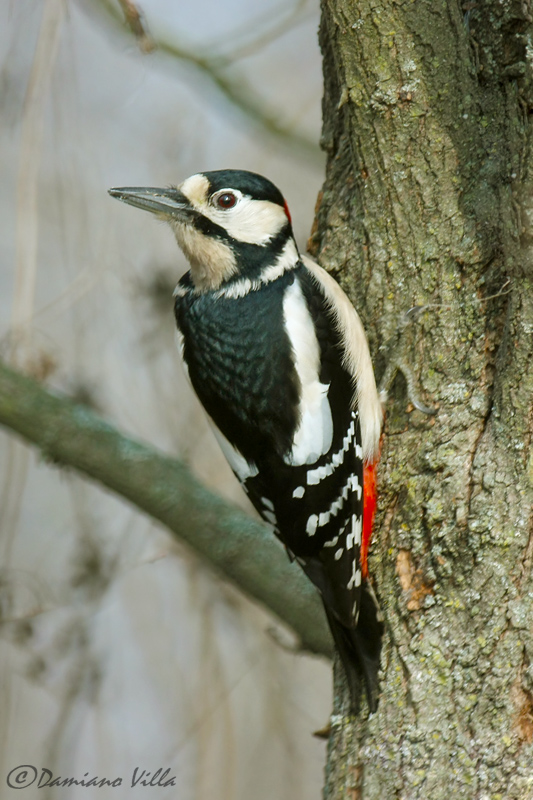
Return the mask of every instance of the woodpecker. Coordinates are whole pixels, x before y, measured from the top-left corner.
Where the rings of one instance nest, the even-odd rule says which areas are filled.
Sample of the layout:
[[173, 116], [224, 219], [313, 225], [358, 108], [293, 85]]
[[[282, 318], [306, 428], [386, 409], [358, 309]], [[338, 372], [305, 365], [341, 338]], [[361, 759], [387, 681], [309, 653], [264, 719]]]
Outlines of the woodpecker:
[[379, 691], [378, 678], [383, 622], [368, 572], [367, 558], [376, 503], [375, 475], [383, 416], [366, 338], [359, 316], [336, 281], [316, 263], [299, 253], [293, 234], [289, 210], [281, 192], [266, 178], [247, 171], [221, 170], [194, 174], [176, 188], [116, 188], [108, 191], [114, 198], [153, 213], [169, 223], [191, 267], [175, 289], [175, 314], [183, 359], [191, 384], [208, 416], [224, 455], [255, 507], [321, 593], [328, 621], [348, 679], [352, 710], [357, 712], [363, 683], [370, 711], [376, 711]]

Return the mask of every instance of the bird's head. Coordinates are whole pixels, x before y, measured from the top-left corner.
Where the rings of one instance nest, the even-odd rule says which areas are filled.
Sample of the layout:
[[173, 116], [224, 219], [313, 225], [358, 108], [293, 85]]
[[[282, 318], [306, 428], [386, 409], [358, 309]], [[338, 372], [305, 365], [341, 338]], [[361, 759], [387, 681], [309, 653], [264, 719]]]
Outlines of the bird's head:
[[224, 284], [242, 279], [259, 280], [265, 273], [274, 278], [277, 269], [280, 273], [296, 264], [299, 258], [293, 236], [289, 211], [281, 193], [269, 180], [255, 173], [237, 170], [221, 170], [195, 174], [179, 185], [168, 189], [131, 187], [110, 189], [109, 193], [114, 197], [136, 207], [152, 212], [170, 224], [174, 231], [179, 245], [191, 265], [191, 275], [196, 288], [202, 291], [217, 289]]

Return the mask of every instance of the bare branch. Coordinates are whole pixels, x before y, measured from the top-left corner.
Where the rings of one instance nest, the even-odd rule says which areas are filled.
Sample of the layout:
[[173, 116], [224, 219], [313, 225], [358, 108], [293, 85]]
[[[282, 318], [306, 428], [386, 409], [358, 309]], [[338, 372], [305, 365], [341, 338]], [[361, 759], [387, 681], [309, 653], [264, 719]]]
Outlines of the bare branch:
[[140, 50], [145, 53], [150, 52], [155, 48], [155, 44], [147, 29], [142, 13], [132, 0], [118, 0], [121, 6], [123, 11], [126, 23], [138, 42]]
[[270, 530], [203, 487], [182, 463], [120, 433], [104, 420], [85, 407], [45, 390], [39, 383], [10, 369], [0, 362], [0, 423], [37, 446], [45, 458], [64, 466], [72, 467], [120, 495], [163, 524], [242, 590], [269, 608], [299, 635], [302, 649], [331, 657], [332, 645], [318, 595], [296, 565], [292, 564]]

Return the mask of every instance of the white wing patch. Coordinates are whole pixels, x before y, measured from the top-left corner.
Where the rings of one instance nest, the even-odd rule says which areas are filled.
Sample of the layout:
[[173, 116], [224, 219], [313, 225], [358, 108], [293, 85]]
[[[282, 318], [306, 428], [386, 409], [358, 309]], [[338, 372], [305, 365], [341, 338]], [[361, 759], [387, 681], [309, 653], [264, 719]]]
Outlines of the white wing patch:
[[337, 328], [342, 338], [345, 366], [353, 377], [357, 403], [360, 417], [362, 442], [362, 453], [366, 462], [373, 462], [378, 455], [380, 434], [383, 420], [383, 410], [376, 387], [373, 369], [365, 333], [360, 318], [340, 286], [324, 269], [307, 257], [302, 256], [301, 260], [320, 286], [329, 305], [336, 317]]
[[301, 393], [299, 405], [299, 424], [294, 437], [294, 443], [290, 457], [285, 461], [293, 466], [315, 463], [319, 457], [327, 453], [331, 446], [333, 434], [333, 424], [330, 406], [327, 394], [329, 386], [320, 382], [319, 378], [320, 366], [320, 351], [312, 320], [298, 280], [295, 280], [286, 290], [283, 302], [284, 322], [294, 355], [296, 369], [301, 385]]

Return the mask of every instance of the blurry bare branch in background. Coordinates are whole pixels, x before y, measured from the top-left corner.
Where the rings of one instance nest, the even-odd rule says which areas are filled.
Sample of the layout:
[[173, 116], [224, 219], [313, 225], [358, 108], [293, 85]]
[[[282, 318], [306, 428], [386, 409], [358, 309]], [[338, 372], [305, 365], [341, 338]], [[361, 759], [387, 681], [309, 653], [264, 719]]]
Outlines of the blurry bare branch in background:
[[225, 56], [220, 48], [217, 54], [215, 44], [204, 47], [204, 57], [210, 56], [211, 62], [221, 67], [256, 53], [286, 33], [292, 28], [304, 21], [305, 17], [305, 9], [308, 4], [308, 0], [299, 0], [293, 6], [289, 8], [286, 16], [272, 19], [271, 12], [261, 21], [257, 20], [258, 35], [255, 31], [251, 32], [249, 24], [240, 31], [235, 30], [232, 37], [218, 43], [223, 45], [223, 49], [227, 51]]
[[23, 106], [18, 180], [15, 283], [12, 317], [12, 328], [14, 332], [14, 363], [23, 362], [28, 357], [31, 346], [30, 333], [33, 312], [37, 265], [38, 229], [38, 182], [42, 151], [42, 141], [44, 133], [44, 120], [48, 97], [48, 92], [54, 68], [62, 25], [66, 12], [66, 0], [48, 0], [44, 4], [40, 30]]
[[[214, 65], [221, 67], [226, 66], [255, 53], [288, 32], [292, 28], [300, 23], [305, 19], [304, 12], [308, 4], [307, 0], [298, 0], [288, 11], [285, 16], [275, 18], [272, 22], [272, 16], [269, 12], [264, 19], [255, 21], [260, 33], [251, 30], [248, 24], [241, 30], [234, 30], [231, 37], [203, 47], [202, 58], [207, 59]], [[124, 14], [124, 19], [131, 32], [136, 38], [142, 52], [150, 52], [157, 47], [147, 27], [141, 7], [130, 0], [118, 0]], [[111, 4], [103, 0], [109, 8], [112, 13]]]
[[[66, 13], [66, 0], [48, 0], [44, 3], [38, 39], [24, 99], [22, 114], [21, 137], [17, 184], [17, 207], [15, 241], [15, 276], [9, 345], [9, 361], [33, 372], [46, 371], [45, 361], [40, 365], [41, 354], [36, 350], [32, 335], [33, 325], [39, 230], [38, 199], [38, 184], [42, 155], [42, 146], [49, 89], [54, 70], [62, 26]], [[8, 456], [10, 467], [0, 493], [0, 527], [3, 533], [0, 549], [2, 563], [9, 563], [28, 472], [28, 451], [16, 442], [10, 442]]]
[[[112, 21], [117, 29], [135, 36], [142, 52], [146, 53], [152, 50], [193, 68], [223, 95], [225, 99], [244, 114], [250, 121], [265, 132], [278, 138], [284, 144], [316, 162], [322, 159], [318, 143], [304, 133], [297, 132], [293, 127], [282, 120], [279, 112], [247, 82], [244, 73], [229, 75], [226, 69], [240, 59], [252, 54], [273, 41], [302, 19], [301, 12], [305, 5], [304, 0], [300, 0], [291, 9], [289, 14], [269, 26], [265, 25], [258, 35], [239, 44], [237, 39], [245, 37], [243, 32], [237, 33], [234, 50], [230, 52], [216, 52], [215, 46], [205, 47], [201, 50], [160, 33], [152, 37], [148, 32], [140, 6], [129, 0], [119, 0], [119, 5], [112, 0], [91, 0], [92, 4], [104, 10], [107, 19]], [[229, 49], [226, 44], [225, 51]]]
[[131, 32], [137, 40], [141, 52], [146, 53], [153, 51], [156, 46], [145, 24], [142, 13], [137, 5], [130, 0], [119, 0], [120, 5], [124, 13], [125, 21]]

